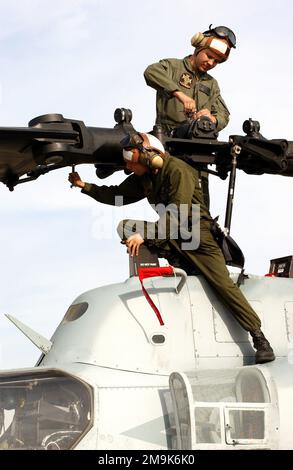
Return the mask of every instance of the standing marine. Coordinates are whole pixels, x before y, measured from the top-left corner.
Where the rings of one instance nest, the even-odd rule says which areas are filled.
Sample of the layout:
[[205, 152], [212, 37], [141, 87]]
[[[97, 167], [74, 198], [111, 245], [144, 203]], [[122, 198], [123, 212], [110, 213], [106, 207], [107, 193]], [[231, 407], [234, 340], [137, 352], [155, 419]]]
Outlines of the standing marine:
[[[245, 330], [251, 334], [256, 352], [256, 363], [263, 363], [273, 361], [275, 357], [273, 350], [261, 330], [261, 322], [258, 316], [246, 299], [241, 291], [230, 278], [222, 252], [213, 237], [211, 231], [211, 224], [212, 220], [208, 210], [204, 203], [199, 183], [198, 172], [182, 160], [171, 156], [165, 152], [163, 145], [157, 138], [150, 134], [138, 133], [127, 136], [122, 143], [123, 147], [123, 155], [127, 170], [133, 173], [118, 186], [99, 186], [83, 182], [77, 172], [69, 174], [69, 180], [73, 186], [81, 188], [83, 193], [102, 203], [114, 205], [119, 195], [119, 205], [122, 199], [124, 205], [129, 204], [147, 198], [152, 207], [159, 208], [159, 220], [153, 223], [140, 221], [125, 220], [119, 223], [118, 230], [119, 235], [126, 244], [131, 255], [138, 255], [140, 246], [144, 244], [157, 252], [159, 256], [164, 257], [172, 264], [174, 254], [180, 260], [180, 265], [199, 270], [218, 294], [231, 313]], [[177, 218], [177, 227], [187, 220], [188, 224], [193, 224], [192, 214], [194, 207], [199, 208], [199, 237], [196, 247], [190, 245], [186, 246], [186, 237], [182, 235], [181, 230], [174, 230], [174, 213]], [[160, 230], [160, 222], [164, 216], [166, 222], [165, 233]], [[169, 207], [173, 207], [173, 221], [172, 215], [169, 211]]]
[[[229, 123], [229, 111], [221, 95], [218, 83], [208, 72], [228, 59], [231, 48], [236, 48], [236, 37], [232, 30], [224, 26], [219, 26], [214, 28], [210, 27], [208, 31], [196, 33], [191, 40], [191, 44], [195, 49], [193, 54], [181, 59], [174, 58], [164, 59], [147, 67], [144, 73], [146, 83], [157, 91], [156, 98], [156, 123], [166, 135], [170, 135], [174, 129], [186, 121], [192, 119], [197, 119], [204, 116], [208, 118], [215, 124], [217, 131], [221, 131]], [[206, 205], [209, 207], [208, 174], [201, 171], [200, 179]]]

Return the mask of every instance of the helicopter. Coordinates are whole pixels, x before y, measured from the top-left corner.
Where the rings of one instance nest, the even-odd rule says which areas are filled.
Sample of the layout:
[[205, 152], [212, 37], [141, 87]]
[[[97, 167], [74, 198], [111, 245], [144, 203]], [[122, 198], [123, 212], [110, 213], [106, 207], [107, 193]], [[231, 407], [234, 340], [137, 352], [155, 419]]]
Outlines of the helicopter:
[[[261, 319], [264, 330], [273, 342], [276, 361], [254, 365], [254, 352], [248, 334], [240, 327], [203, 277], [186, 273], [182, 268], [161, 267], [157, 257], [144, 248], [139, 256], [130, 258], [130, 277], [123, 282], [93, 289], [78, 296], [70, 305], [51, 339], [46, 338], [11, 315], [6, 316], [40, 351], [41, 355], [34, 367], [0, 372], [0, 450], [94, 450], [218, 450], [293, 449], [293, 441], [291, 436], [293, 367], [288, 358], [288, 343], [292, 342], [293, 308], [293, 256], [271, 261], [270, 277], [247, 275], [240, 287]], [[54, 170], [83, 163], [95, 165], [97, 176], [103, 178], [124, 169], [121, 142], [125, 135], [134, 132], [131, 110], [119, 107], [114, 114], [116, 124], [113, 129], [86, 127], [82, 121], [66, 119], [60, 114], [49, 114], [32, 119], [27, 128], [0, 128], [0, 180], [11, 192], [19, 185], [33, 181]], [[232, 215], [236, 170], [258, 175], [265, 173], [293, 176], [293, 143], [284, 139], [267, 140], [261, 135], [259, 124], [250, 118], [243, 124], [244, 136], [230, 136], [228, 143], [218, 141], [216, 130], [207, 119], [185, 123], [171, 136], [164, 136], [157, 127], [153, 131], [169, 152], [195, 166], [216, 165], [214, 173], [224, 180], [230, 173], [225, 228], [229, 231]], [[237, 274], [230, 275], [237, 282]], [[160, 322], [155, 310], [160, 312]]]

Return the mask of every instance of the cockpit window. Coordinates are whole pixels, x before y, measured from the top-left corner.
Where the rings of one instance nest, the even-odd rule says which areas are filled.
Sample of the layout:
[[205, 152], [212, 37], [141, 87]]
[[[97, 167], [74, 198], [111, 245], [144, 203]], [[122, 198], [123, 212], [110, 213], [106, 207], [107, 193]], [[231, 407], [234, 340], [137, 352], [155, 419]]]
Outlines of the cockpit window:
[[23, 374], [16, 376], [10, 376], [4, 375], [0, 377], [0, 449], [15, 450], [34, 449], [63, 450], [73, 448], [92, 425], [92, 391], [90, 387], [76, 378], [57, 371], [48, 371], [40, 373]]
[[70, 306], [67, 311], [62, 321], [62, 324], [73, 321], [79, 318], [85, 313], [89, 306], [87, 302], [83, 302], [81, 303], [75, 304]]

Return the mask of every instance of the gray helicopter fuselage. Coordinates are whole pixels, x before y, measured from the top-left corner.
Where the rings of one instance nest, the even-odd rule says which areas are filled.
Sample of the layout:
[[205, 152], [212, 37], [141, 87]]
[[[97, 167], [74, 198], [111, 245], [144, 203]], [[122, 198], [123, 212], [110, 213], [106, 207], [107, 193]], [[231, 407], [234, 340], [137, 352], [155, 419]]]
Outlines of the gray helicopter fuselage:
[[[43, 387], [36, 397], [22, 400], [21, 428], [27, 423], [26, 402], [44, 409], [43, 423], [48, 421], [47, 412], [54, 424], [43, 430], [29, 446], [39, 448], [113, 449], [206, 449], [248, 448], [293, 449], [293, 441], [290, 432], [293, 415], [292, 395], [293, 377], [288, 346], [293, 340], [293, 279], [255, 276], [250, 276], [241, 288], [261, 318], [263, 330], [273, 346], [277, 359], [272, 363], [255, 366], [253, 349], [249, 335], [241, 328], [213, 290], [201, 276], [188, 276], [180, 293], [176, 293], [177, 279], [156, 277], [145, 280], [145, 286], [161, 313], [164, 325], [160, 325], [157, 317], [143, 295], [138, 277], [131, 277], [123, 283], [100, 287], [84, 293], [74, 300], [51, 339], [51, 349], [42, 355], [35, 369], [14, 372], [13, 381], [27, 377], [26, 388], [33, 388], [33, 377], [38, 387]], [[50, 411], [48, 401], [51, 407], [61, 403], [68, 412], [64, 421], [70, 423], [65, 429], [56, 431], [57, 411]], [[69, 390], [75, 379], [80, 382], [70, 402], [60, 398], [64, 390]], [[49, 398], [49, 382], [57, 379], [59, 397]], [[18, 439], [26, 445], [20, 429]], [[2, 377], [10, 378], [7, 372]], [[0, 442], [6, 442], [2, 435]]]

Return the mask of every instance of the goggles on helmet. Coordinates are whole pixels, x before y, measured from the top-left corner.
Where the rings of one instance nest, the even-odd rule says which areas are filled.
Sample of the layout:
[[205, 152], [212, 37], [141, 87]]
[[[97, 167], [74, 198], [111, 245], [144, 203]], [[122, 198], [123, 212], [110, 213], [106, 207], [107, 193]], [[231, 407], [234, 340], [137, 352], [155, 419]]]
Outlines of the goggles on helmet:
[[142, 136], [138, 133], [130, 133], [132, 134], [127, 134], [120, 142], [123, 148], [123, 158], [125, 162], [137, 162], [139, 157], [138, 155], [135, 156], [132, 150], [135, 148], [140, 149], [138, 150], [143, 151], [143, 140]]
[[133, 133], [131, 134], [127, 134], [120, 142], [120, 143], [124, 149], [138, 148], [141, 149], [143, 145], [143, 139], [140, 135], [139, 133]]
[[232, 30], [224, 26], [220, 26], [213, 28], [211, 28], [212, 24], [209, 26], [209, 30], [208, 30], [202, 33], [206, 36], [216, 36], [221, 39], [228, 39], [230, 43], [233, 48], [236, 48], [236, 37]]

